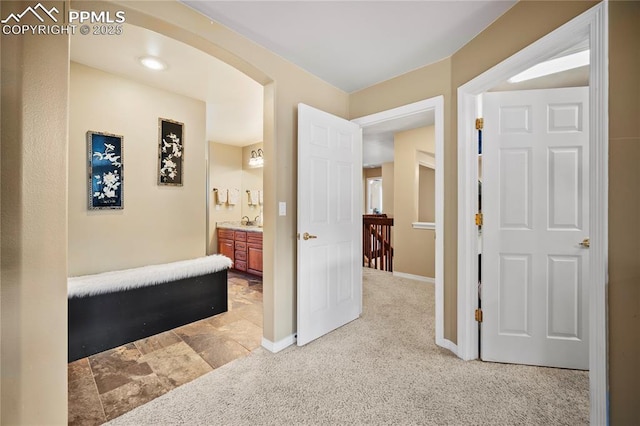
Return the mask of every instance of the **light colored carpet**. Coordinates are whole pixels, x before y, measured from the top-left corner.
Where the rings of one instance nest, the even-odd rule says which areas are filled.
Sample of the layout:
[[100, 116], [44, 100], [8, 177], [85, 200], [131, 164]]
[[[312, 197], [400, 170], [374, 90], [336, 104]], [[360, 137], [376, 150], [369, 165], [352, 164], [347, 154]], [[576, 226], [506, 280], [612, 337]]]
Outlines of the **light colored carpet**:
[[364, 269], [364, 311], [361, 318], [303, 347], [290, 347], [274, 355], [261, 348], [248, 356], [223, 366], [144, 405], [112, 421], [109, 425], [258, 425], [311, 424], [334, 425], [344, 424], [499, 425], [588, 425], [589, 410], [588, 372], [478, 362], [465, 362], [434, 344], [434, 285], [394, 277], [389, 273]]

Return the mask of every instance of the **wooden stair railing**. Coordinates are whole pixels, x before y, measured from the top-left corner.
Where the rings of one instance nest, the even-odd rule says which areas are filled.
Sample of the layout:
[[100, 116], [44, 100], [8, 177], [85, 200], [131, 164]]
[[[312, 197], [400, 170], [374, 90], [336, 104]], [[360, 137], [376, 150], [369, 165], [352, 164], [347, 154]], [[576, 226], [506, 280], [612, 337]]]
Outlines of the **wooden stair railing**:
[[393, 225], [393, 218], [389, 218], [383, 213], [382, 215], [363, 215], [363, 266], [390, 272], [393, 271], [393, 248], [391, 245], [391, 229]]

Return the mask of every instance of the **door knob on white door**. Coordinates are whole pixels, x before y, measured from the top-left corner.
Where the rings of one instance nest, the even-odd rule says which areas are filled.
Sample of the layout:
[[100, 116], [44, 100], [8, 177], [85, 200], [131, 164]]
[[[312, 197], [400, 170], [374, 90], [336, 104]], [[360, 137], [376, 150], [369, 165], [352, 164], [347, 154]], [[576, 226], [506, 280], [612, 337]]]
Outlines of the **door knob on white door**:
[[318, 237], [316, 235], [312, 235], [307, 232], [306, 231], [303, 235], [303, 239], [305, 240], [314, 239]]
[[586, 238], [581, 242], [578, 244], [582, 246], [585, 248], [589, 248], [590, 246], [590, 239], [588, 238]]

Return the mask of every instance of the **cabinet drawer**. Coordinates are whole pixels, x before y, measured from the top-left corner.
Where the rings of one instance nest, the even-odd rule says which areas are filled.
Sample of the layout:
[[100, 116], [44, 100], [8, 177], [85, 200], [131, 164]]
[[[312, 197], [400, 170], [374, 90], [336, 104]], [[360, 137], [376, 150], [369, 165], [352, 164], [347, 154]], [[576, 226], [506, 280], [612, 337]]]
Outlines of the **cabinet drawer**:
[[256, 274], [262, 275], [263, 265], [263, 252], [261, 247], [254, 247], [253, 245], [249, 245], [248, 249], [247, 260], [248, 272]]
[[234, 238], [234, 232], [233, 230], [223, 229], [218, 229], [218, 238], [221, 239], [226, 239], [233, 240]]
[[218, 253], [223, 255], [226, 256], [232, 260], [234, 259], [234, 243], [232, 240], [224, 239], [219, 239], [218, 244]]
[[245, 242], [239, 241], [235, 241], [235, 250], [240, 251], [246, 251], [247, 247], [247, 243]]
[[244, 231], [235, 231], [235, 241], [246, 241], [247, 233]]
[[254, 232], [248, 232], [246, 238], [248, 243], [251, 243], [262, 244], [263, 239], [263, 235], [262, 233]]
[[244, 261], [236, 260], [235, 264], [234, 265], [235, 269], [242, 271], [247, 271], [247, 265], [246, 261]]
[[237, 251], [236, 249], [235, 256], [235, 260], [238, 261], [238, 260], [245, 261], [247, 258], [247, 252], [245, 251]]

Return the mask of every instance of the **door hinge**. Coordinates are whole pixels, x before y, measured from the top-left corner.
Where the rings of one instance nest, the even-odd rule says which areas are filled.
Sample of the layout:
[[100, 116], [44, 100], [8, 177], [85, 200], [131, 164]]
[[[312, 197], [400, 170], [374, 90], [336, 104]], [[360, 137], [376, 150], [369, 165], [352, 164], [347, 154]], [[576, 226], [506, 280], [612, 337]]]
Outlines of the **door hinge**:
[[477, 118], [475, 122], [475, 126], [476, 130], [482, 130], [483, 128], [483, 118]]
[[475, 222], [476, 226], [482, 226], [483, 224], [483, 214], [481, 213], [477, 213], [475, 216]]
[[483, 313], [481, 309], [476, 309], [475, 312], [475, 321], [480, 323], [483, 322]]

